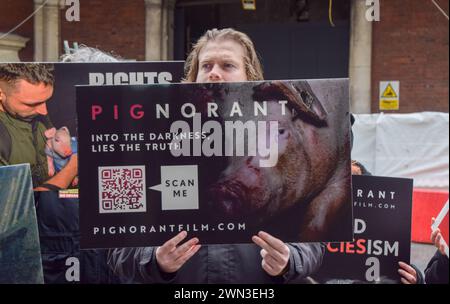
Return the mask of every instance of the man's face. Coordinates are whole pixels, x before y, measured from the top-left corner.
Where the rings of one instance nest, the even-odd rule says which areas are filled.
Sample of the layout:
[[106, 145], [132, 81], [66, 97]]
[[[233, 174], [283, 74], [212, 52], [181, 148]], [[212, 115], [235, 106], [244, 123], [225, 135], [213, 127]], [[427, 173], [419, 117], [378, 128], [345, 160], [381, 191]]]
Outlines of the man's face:
[[19, 80], [13, 85], [8, 85], [4, 83], [0, 84], [0, 111], [5, 111], [13, 116], [23, 120], [29, 121], [38, 115], [46, 115], [47, 113], [46, 101], [53, 95], [53, 86], [41, 83], [37, 84], [32, 84], [24, 80]]
[[238, 43], [232, 40], [221, 40], [217, 41], [210, 41], [202, 48], [199, 54], [199, 66], [196, 81], [201, 83], [218, 82], [240, 82], [248, 80], [245, 69], [244, 60], [245, 51], [243, 47]]

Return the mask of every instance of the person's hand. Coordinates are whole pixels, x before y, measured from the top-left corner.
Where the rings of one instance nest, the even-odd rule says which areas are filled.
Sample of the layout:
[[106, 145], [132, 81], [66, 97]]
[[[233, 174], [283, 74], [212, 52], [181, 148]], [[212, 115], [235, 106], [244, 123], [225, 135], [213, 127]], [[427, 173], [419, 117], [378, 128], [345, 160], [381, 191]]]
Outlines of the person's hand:
[[262, 249], [260, 253], [262, 258], [262, 267], [268, 274], [272, 276], [276, 276], [284, 274], [288, 267], [289, 260], [290, 254], [290, 249], [285, 243], [278, 239], [265, 232], [261, 231], [256, 235], [252, 237], [252, 241], [257, 245], [261, 247]]
[[163, 272], [168, 273], [172, 273], [178, 271], [184, 264], [188, 260], [200, 249], [201, 245], [198, 244], [199, 240], [198, 238], [193, 238], [181, 245], [177, 247], [177, 246], [187, 235], [187, 231], [182, 231], [174, 237], [169, 240], [161, 246], [156, 249], [156, 258], [158, 265]]
[[406, 263], [400, 261], [398, 263], [400, 267], [398, 270], [399, 273], [401, 277], [401, 282], [404, 284], [416, 284], [417, 282], [417, 274], [415, 269]]
[[[442, 255], [446, 255], [445, 250], [445, 246], [443, 242], [442, 241], [443, 238], [439, 228], [438, 228], [434, 230], [433, 230], [431, 234], [430, 238], [433, 244], [437, 247], [439, 251]], [[435, 220], [434, 216], [432, 219], [432, 225], [434, 224]]]
[[[61, 170], [48, 180], [45, 183], [53, 185], [61, 189], [67, 189], [78, 174], [78, 154], [73, 154], [70, 158], [68, 162]], [[42, 187], [38, 187], [35, 191], [41, 191]], [[44, 188], [45, 191], [49, 189]]]

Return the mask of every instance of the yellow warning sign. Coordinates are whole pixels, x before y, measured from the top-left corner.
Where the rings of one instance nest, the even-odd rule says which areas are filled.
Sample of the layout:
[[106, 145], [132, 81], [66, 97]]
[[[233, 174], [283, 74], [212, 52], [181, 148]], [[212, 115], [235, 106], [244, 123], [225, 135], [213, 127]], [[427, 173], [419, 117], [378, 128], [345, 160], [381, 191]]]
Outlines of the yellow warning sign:
[[381, 97], [384, 98], [397, 98], [397, 95], [393, 88], [391, 84], [389, 83], [383, 93]]
[[399, 108], [399, 100], [397, 99], [380, 99], [380, 105], [379, 103], [380, 110], [398, 110]]
[[379, 109], [383, 111], [384, 110], [399, 110], [400, 96], [400, 81], [380, 81], [379, 92]]

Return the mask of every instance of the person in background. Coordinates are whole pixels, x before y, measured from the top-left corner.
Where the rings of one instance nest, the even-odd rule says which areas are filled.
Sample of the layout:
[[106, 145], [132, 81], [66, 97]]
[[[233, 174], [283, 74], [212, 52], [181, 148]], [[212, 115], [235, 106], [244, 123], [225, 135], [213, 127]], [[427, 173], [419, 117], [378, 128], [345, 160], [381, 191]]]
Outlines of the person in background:
[[[449, 284], [449, 259], [445, 252], [445, 247], [443, 239], [441, 232], [439, 228], [433, 230], [430, 236], [430, 238], [435, 247], [438, 249], [427, 265], [425, 271], [425, 280], [426, 284]], [[434, 223], [436, 218], [432, 218], [432, 226]]]

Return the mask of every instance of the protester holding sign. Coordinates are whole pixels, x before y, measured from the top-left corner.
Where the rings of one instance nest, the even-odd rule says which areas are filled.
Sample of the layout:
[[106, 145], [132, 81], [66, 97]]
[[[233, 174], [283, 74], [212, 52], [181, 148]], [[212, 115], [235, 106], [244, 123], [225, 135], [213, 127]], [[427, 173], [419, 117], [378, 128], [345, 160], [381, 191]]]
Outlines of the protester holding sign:
[[[175, 283], [282, 283], [299, 281], [312, 274], [320, 267], [324, 251], [324, 245], [320, 243], [286, 243], [265, 232], [260, 232], [251, 239], [256, 244], [220, 245], [201, 246], [199, 238], [193, 238], [182, 244], [181, 243], [187, 236], [187, 232], [183, 231], [159, 247], [113, 249], [109, 255], [109, 263], [115, 272], [123, 277], [126, 282]], [[209, 31], [199, 39], [188, 57], [185, 67], [186, 82], [238, 82], [263, 80], [262, 68], [249, 36], [231, 29], [218, 30], [214, 29]]]
[[[435, 254], [431, 259], [428, 264], [425, 270], [425, 282], [428, 284], [449, 284], [449, 265], [448, 263], [449, 259], [445, 252], [445, 246], [442, 241], [442, 235], [439, 228], [435, 228], [437, 229], [433, 230], [430, 237], [432, 242], [438, 249]], [[432, 217], [432, 226], [434, 223], [435, 219]]]

